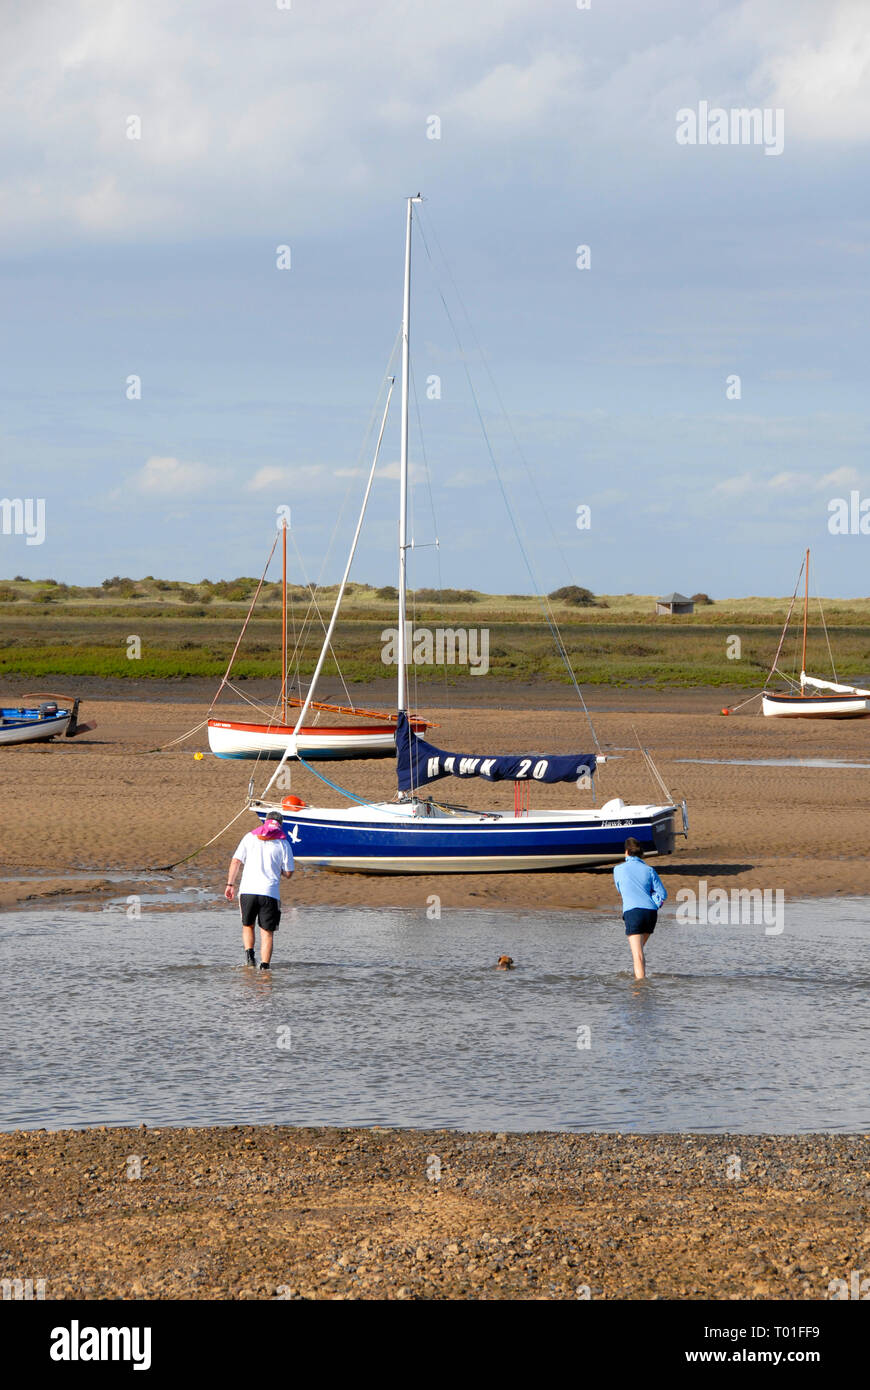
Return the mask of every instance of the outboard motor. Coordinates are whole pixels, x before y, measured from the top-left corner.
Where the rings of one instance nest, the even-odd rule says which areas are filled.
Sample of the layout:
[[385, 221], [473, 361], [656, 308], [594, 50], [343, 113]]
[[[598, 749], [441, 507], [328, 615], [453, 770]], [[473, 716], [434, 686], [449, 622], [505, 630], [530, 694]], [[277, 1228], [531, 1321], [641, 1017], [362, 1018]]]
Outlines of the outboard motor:
[[58, 706], [56, 702], [45, 702], [39, 706], [39, 714], [41, 718], [48, 718], [56, 716], [58, 712]]

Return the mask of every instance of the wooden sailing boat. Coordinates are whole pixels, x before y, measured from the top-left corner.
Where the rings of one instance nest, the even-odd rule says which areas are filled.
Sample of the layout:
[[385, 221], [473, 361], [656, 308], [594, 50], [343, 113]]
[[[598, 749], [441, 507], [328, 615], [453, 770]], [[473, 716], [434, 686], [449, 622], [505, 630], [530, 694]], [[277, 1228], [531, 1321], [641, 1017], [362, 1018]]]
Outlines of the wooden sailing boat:
[[[398, 553], [398, 660], [396, 753], [397, 795], [393, 801], [368, 801], [348, 793], [349, 807], [311, 807], [296, 795], [269, 801], [268, 794], [282, 770], [275, 769], [259, 799], [249, 794], [249, 806], [262, 820], [271, 811], [280, 810], [298, 862], [333, 869], [376, 873], [493, 872], [583, 868], [622, 859], [626, 837], [635, 837], [648, 854], [671, 854], [677, 833], [688, 833], [685, 801], [682, 808], [682, 831], [674, 826], [679, 809], [673, 802], [627, 805], [618, 797], [601, 806], [533, 812], [526, 799], [532, 782], [563, 782], [589, 787], [601, 754], [466, 756], [444, 752], [424, 742], [407, 716], [407, 657], [411, 624], [406, 622], [406, 581], [408, 501], [408, 413], [412, 218], [419, 196], [407, 200], [402, 346], [402, 401], [400, 450]], [[444, 776], [481, 776], [490, 781], [515, 781], [514, 811], [474, 811], [419, 795], [421, 787]], [[293, 734], [298, 734], [310, 705], [332, 633], [344, 579], [315, 672]], [[373, 476], [371, 472], [351, 552], [353, 557]]]
[[[807, 549], [804, 562], [805, 584], [800, 690], [776, 693], [763, 690], [762, 695], [762, 713], [768, 717], [811, 718], [854, 718], [870, 715], [870, 691], [809, 676], [806, 671], [809, 571], [810, 550]], [[790, 616], [789, 612], [769, 678], [774, 674]], [[811, 693], [817, 690], [830, 693]]]
[[[396, 714], [303, 699], [288, 695], [287, 586], [287, 519], [282, 523], [282, 661], [281, 716], [265, 723], [207, 718], [209, 746], [213, 754], [223, 759], [258, 759], [273, 760], [303, 756], [310, 761], [389, 757], [395, 754]], [[304, 707], [305, 715], [310, 710], [335, 714], [379, 721], [366, 724], [302, 724], [300, 720], [288, 723], [288, 709]], [[372, 468], [372, 477], [377, 462], [392, 391], [391, 384]], [[414, 715], [413, 726], [419, 732], [434, 726], [426, 720]], [[337, 614], [353, 555], [352, 551], [334, 610]], [[233, 660], [215, 698], [215, 702], [228, 679]], [[317, 672], [319, 676], [325, 648]]]

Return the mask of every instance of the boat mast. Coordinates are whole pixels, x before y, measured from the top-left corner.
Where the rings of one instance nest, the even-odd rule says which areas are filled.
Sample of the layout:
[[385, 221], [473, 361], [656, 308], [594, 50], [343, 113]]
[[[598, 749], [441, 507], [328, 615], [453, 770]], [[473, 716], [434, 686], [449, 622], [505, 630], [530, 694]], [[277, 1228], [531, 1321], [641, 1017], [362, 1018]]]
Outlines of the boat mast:
[[282, 521], [282, 685], [281, 689], [282, 707], [282, 725], [286, 726], [287, 720], [287, 521], [285, 516]]
[[801, 673], [801, 694], [804, 694], [806, 666], [807, 626], [808, 604], [808, 579], [810, 551], [807, 547], [805, 559], [805, 597], [803, 631], [802, 662]]
[[407, 490], [409, 414], [409, 362], [412, 208], [414, 203], [422, 201], [421, 194], [407, 198], [406, 244], [405, 259], [402, 333], [402, 372], [400, 450], [400, 485], [398, 551], [399, 556], [398, 613], [398, 651], [397, 710], [400, 714], [406, 707], [406, 561], [407, 539]]

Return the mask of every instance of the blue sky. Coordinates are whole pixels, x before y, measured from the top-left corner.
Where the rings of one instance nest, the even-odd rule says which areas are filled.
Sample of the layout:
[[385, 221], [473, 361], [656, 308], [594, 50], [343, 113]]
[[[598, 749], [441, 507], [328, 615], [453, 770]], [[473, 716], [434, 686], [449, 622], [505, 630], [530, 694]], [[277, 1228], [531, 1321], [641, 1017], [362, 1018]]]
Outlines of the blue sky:
[[[855, 490], [870, 498], [867, 397], [870, 91], [870, 9], [863, 0], [670, 0], [512, 1], [472, 6], [465, 0], [335, 0], [151, 1], [36, 2], [4, 15], [0, 91], [0, 287], [4, 308], [0, 496], [46, 498], [45, 543], [0, 534], [0, 572], [94, 584], [113, 573], [195, 579], [260, 573], [279, 504], [289, 504], [306, 578], [339, 577], [370, 459], [369, 423], [400, 319], [405, 195], [423, 190], [422, 224], [434, 256], [415, 243], [413, 349], [422, 439], [413, 406], [414, 538], [441, 545], [413, 557], [411, 583], [456, 586], [525, 593], [531, 586], [507, 519], [441, 293], [453, 314], [508, 494], [541, 586], [578, 582], [600, 592], [706, 591], [716, 597], [790, 592], [805, 545], [812, 546], [821, 593], [868, 594], [867, 536], [830, 536], [827, 502]], [[760, 145], [679, 146], [676, 112], [699, 104], [783, 111], [784, 149], [771, 157]], [[397, 409], [353, 578], [395, 582]], [[129, 375], [142, 377], [142, 400], [125, 398]], [[276, 269], [276, 247], [290, 245], [292, 269]], [[575, 527], [577, 505], [592, 507], [590, 530]], [[591, 269], [576, 269], [577, 245], [591, 246]], [[441, 399], [427, 400], [426, 379], [441, 376]], [[725, 397], [731, 373], [741, 376], [741, 399]], [[140, 117], [141, 139], [127, 139], [129, 116]]]

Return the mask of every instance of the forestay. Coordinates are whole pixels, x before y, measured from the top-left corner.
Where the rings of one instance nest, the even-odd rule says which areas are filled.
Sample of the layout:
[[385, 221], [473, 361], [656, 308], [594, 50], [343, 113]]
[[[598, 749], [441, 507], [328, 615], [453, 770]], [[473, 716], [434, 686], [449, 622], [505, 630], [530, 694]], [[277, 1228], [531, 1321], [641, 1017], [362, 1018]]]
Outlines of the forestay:
[[516, 755], [475, 756], [446, 752], [435, 747], [419, 736], [412, 735], [406, 714], [400, 711], [396, 731], [398, 787], [400, 791], [407, 791], [448, 776], [463, 777], [483, 777], [491, 781], [511, 780], [515, 781], [532, 780], [548, 783], [577, 781], [594, 775], [598, 761], [595, 754], [547, 755], [535, 753]]

